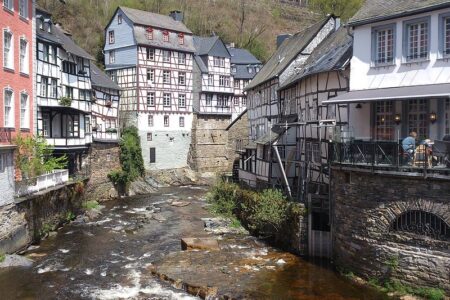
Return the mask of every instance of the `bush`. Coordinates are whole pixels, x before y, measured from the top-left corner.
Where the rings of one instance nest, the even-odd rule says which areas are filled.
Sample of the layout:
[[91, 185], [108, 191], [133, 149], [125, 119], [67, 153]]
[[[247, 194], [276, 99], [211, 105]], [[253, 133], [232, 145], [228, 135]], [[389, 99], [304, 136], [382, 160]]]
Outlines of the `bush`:
[[236, 207], [237, 194], [240, 189], [236, 184], [228, 183], [223, 181], [219, 181], [214, 185], [208, 193], [206, 198], [208, 203], [210, 204], [210, 208], [211, 212], [228, 217], [232, 217], [234, 215]]
[[0, 263], [4, 262], [6, 258], [6, 255], [4, 254], [0, 254]]
[[89, 210], [95, 209], [99, 207], [99, 203], [97, 201], [93, 200], [92, 201], [88, 201], [84, 203], [83, 202], [83, 207], [84, 209]]
[[129, 181], [128, 174], [125, 172], [121, 170], [112, 170], [107, 176], [110, 181], [116, 186], [121, 185], [126, 185]]
[[141, 146], [137, 128], [133, 126], [125, 128], [123, 131], [121, 139], [119, 144], [120, 148], [120, 161], [123, 171], [127, 173], [127, 177], [130, 182], [144, 175], [145, 171], [142, 154]]
[[70, 107], [72, 103], [72, 99], [69, 97], [64, 96], [59, 99], [59, 105], [63, 106]]

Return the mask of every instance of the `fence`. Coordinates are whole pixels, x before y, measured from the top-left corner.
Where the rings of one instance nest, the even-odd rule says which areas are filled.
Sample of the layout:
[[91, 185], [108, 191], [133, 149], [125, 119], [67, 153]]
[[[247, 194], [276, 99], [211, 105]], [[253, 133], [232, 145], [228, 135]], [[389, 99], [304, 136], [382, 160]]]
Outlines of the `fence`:
[[21, 181], [15, 183], [16, 187], [15, 193], [17, 197], [29, 195], [45, 189], [59, 185], [68, 182], [69, 178], [69, 174], [68, 170], [64, 169], [65, 170], [55, 170], [49, 173], [39, 176], [32, 178], [24, 179]]

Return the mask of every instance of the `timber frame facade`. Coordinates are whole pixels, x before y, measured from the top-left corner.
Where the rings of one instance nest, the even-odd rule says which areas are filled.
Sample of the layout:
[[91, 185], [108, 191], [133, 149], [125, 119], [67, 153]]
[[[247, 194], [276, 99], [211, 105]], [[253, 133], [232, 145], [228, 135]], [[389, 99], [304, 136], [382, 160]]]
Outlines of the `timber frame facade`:
[[51, 22], [51, 14], [37, 7], [36, 12], [36, 35], [37, 39], [36, 52], [37, 57], [36, 70], [37, 135], [44, 137], [49, 144], [53, 146], [55, 155], [67, 155], [69, 162], [69, 170], [70, 174], [86, 172], [89, 165], [88, 158], [89, 147], [92, 141], [91, 125], [92, 95], [90, 72], [92, 57], [74, 43], [69, 33], [65, 31], [58, 25]]

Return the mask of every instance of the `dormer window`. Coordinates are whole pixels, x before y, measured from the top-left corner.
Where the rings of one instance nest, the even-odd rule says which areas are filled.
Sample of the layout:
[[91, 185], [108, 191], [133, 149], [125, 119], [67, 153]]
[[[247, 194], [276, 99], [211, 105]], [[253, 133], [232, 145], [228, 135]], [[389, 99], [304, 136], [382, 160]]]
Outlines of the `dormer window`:
[[416, 20], [410, 21], [405, 23], [404, 32], [406, 44], [404, 46], [404, 54], [407, 62], [411, 61], [422, 60], [428, 59], [429, 53], [429, 43], [430, 39], [429, 24], [429, 19], [427, 18], [425, 19]]
[[169, 31], [165, 30], [164, 32], [163, 30], [163, 41], [165, 42], [169, 42]]
[[48, 24], [47, 31], [48, 33], [52, 33], [52, 24], [50, 21], [46, 24]]
[[147, 28], [146, 29], [146, 36], [147, 40], [152, 40], [153, 38], [153, 28], [149, 27]]
[[248, 73], [251, 74], [253, 73], [253, 68], [252, 67], [248, 67]]
[[115, 37], [114, 30], [110, 30], [112, 31], [109, 31], [109, 44], [114, 44], [115, 40]]
[[44, 30], [44, 20], [41, 16], [40, 18], [37, 18], [38, 22], [38, 26], [40, 30]]
[[232, 69], [232, 73], [236, 73], [237, 71], [237, 67], [236, 66], [232, 66], [231, 71]]
[[372, 29], [372, 50], [373, 56], [372, 61], [375, 66], [380, 65], [393, 64], [395, 55], [394, 51], [395, 37], [395, 25], [394, 24], [390, 25]]
[[183, 45], [184, 43], [184, 35], [183, 33], [179, 33], [178, 35], [178, 39], [179, 45]]
[[118, 14], [117, 20], [119, 25], [122, 24], [122, 14]]

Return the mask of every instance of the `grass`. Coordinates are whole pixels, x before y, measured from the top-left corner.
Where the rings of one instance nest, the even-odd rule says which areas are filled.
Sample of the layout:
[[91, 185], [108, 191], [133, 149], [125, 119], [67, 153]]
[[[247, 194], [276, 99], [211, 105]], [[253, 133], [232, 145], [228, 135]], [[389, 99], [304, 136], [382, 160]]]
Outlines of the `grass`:
[[426, 299], [433, 300], [441, 300], [445, 299], [445, 292], [441, 289], [437, 288], [419, 287], [412, 287], [404, 284], [397, 280], [392, 279], [387, 281], [383, 284], [378, 279], [374, 278], [369, 278], [368, 283], [373, 287], [385, 293], [394, 293], [401, 296], [409, 294], [410, 295], [414, 295], [422, 297]]
[[44, 224], [43, 224], [41, 229], [40, 230], [40, 236], [43, 237], [49, 234], [50, 232], [55, 230], [55, 227], [53, 225], [46, 223]]
[[4, 262], [6, 258], [6, 255], [4, 254], [0, 254], [0, 263]]
[[72, 221], [77, 217], [75, 215], [72, 211], [68, 211], [66, 215], [66, 218], [65, 218], [67, 222], [71, 222]]
[[83, 202], [83, 207], [84, 209], [89, 210], [95, 209], [99, 207], [99, 203], [97, 201], [93, 200], [92, 201], [88, 201], [84, 203]]

